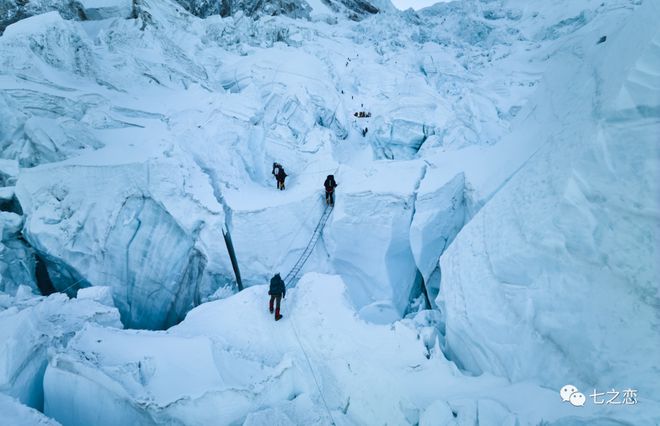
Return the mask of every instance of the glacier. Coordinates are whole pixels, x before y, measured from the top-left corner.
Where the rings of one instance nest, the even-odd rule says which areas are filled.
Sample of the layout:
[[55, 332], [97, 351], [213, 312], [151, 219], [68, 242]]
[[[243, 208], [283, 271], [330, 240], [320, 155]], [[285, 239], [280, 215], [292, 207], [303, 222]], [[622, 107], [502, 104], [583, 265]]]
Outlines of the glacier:
[[[182, 0], [35, 0], [0, 4], [0, 424], [189, 424], [650, 425], [660, 423], [658, 289], [660, 118], [660, 8], [652, 0], [526, 2], [522, 0], [457, 0], [418, 10], [397, 11], [388, 0], [283, 0], [278, 2]], [[304, 252], [324, 211], [322, 182], [331, 173], [338, 181], [336, 204], [283, 304], [284, 320], [275, 323], [267, 312], [267, 282], [276, 271], [286, 275]], [[572, 405], [561, 400], [558, 389], [569, 382], [585, 393], [636, 388], [638, 405]], [[286, 191], [277, 191], [270, 171], [276, 160], [287, 170]], [[224, 235], [230, 235], [245, 290], [239, 292]]]
[[[546, 92], [553, 94], [541, 101], [563, 106], [546, 118], [562, 126], [552, 131], [552, 123], [537, 131], [545, 140], [542, 146], [511, 180], [497, 193], [462, 230], [441, 260], [442, 286], [438, 300], [446, 314], [447, 349], [468, 371], [499, 373], [515, 380], [534, 379], [548, 386], [561, 387], [563, 383], [579, 380], [590, 388], [606, 388], [631, 382], [652, 401], [657, 401], [656, 379], [659, 371], [655, 361], [660, 355], [657, 339], [658, 320], [657, 311], [658, 290], [654, 282], [660, 270], [654, 260], [658, 255], [658, 144], [660, 89], [657, 70], [660, 65], [660, 35], [655, 24], [657, 5], [644, 4], [630, 21], [608, 37], [609, 43], [602, 46], [578, 40], [549, 67]], [[560, 88], [567, 84], [562, 72], [574, 61], [571, 102]]]

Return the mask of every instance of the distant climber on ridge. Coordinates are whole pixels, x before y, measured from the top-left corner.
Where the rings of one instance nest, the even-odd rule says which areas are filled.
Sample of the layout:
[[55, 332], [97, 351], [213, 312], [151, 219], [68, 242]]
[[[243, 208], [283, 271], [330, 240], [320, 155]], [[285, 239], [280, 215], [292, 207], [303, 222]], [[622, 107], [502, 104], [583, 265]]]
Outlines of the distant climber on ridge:
[[[277, 273], [270, 279], [270, 286], [268, 294], [270, 295], [269, 309], [270, 313], [275, 312], [275, 320], [277, 321], [283, 317], [280, 314], [280, 307], [281, 299], [285, 298], [286, 290], [286, 286], [279, 273]], [[274, 307], [274, 302], [276, 302], [275, 305], [275, 310]]]
[[328, 175], [324, 183], [326, 200], [326, 204], [329, 205], [333, 206], [334, 204], [334, 190], [338, 185], [335, 180], [333, 175]]
[[276, 162], [273, 165], [272, 173], [275, 177], [277, 182], [277, 187], [280, 191], [285, 189], [285, 179], [288, 175], [286, 174], [282, 165]]

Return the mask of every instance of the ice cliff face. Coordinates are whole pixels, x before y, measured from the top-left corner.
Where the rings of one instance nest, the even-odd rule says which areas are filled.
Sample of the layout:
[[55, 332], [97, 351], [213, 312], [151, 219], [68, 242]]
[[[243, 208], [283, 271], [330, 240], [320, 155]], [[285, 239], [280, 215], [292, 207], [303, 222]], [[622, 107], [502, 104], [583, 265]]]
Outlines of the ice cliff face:
[[581, 388], [609, 389], [630, 383], [656, 402], [658, 369], [653, 360], [660, 356], [658, 342], [658, 262], [658, 237], [660, 233], [658, 180], [660, 171], [658, 144], [660, 100], [660, 34], [656, 24], [660, 11], [656, 3], [647, 2], [622, 25], [615, 15], [601, 22], [592, 34], [607, 34], [607, 43], [596, 44], [598, 37], [570, 42], [551, 64], [544, 82], [548, 96], [531, 100], [540, 119], [535, 126], [544, 145], [463, 229], [441, 259], [442, 282], [438, 303], [446, 314], [447, 349], [463, 367], [475, 373], [490, 372], [520, 380], [535, 380], [554, 388], [574, 382]]
[[[202, 282], [208, 261], [196, 244], [221, 232], [224, 221], [224, 213], [220, 206], [209, 206], [206, 219], [185, 217], [186, 210], [200, 208], [199, 201], [186, 191], [186, 186], [206, 176], [194, 176], [187, 172], [176, 174], [177, 164], [166, 161], [101, 167], [83, 166], [36, 169], [23, 176], [18, 189], [20, 202], [29, 218], [22, 233], [32, 246], [45, 255], [50, 277], [56, 289], [64, 291], [101, 283], [111, 287], [125, 324], [141, 328], [163, 328], [178, 322], [190, 308], [200, 302]], [[78, 182], [87, 182], [92, 185], [80, 186]], [[170, 211], [174, 205], [177, 211]]]

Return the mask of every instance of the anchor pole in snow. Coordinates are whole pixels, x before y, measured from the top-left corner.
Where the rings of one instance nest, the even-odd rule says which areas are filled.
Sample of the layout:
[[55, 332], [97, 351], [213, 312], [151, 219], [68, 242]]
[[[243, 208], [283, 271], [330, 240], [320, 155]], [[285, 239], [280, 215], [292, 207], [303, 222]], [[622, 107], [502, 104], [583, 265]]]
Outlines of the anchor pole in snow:
[[232, 241], [231, 236], [228, 230], [224, 226], [222, 230], [223, 235], [230, 258], [233, 270], [235, 275], [237, 286], [239, 291], [243, 291], [243, 286], [242, 282], [239, 268], [235, 252]]

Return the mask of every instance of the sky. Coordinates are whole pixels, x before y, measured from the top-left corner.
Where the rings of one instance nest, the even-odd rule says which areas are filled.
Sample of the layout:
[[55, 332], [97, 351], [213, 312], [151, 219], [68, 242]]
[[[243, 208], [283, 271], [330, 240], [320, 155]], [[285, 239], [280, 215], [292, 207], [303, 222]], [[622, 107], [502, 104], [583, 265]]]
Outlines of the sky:
[[439, 2], [446, 2], [450, 0], [391, 0], [395, 7], [399, 8], [399, 9], [403, 10], [407, 9], [411, 7], [416, 10], [422, 8], [427, 7]]

